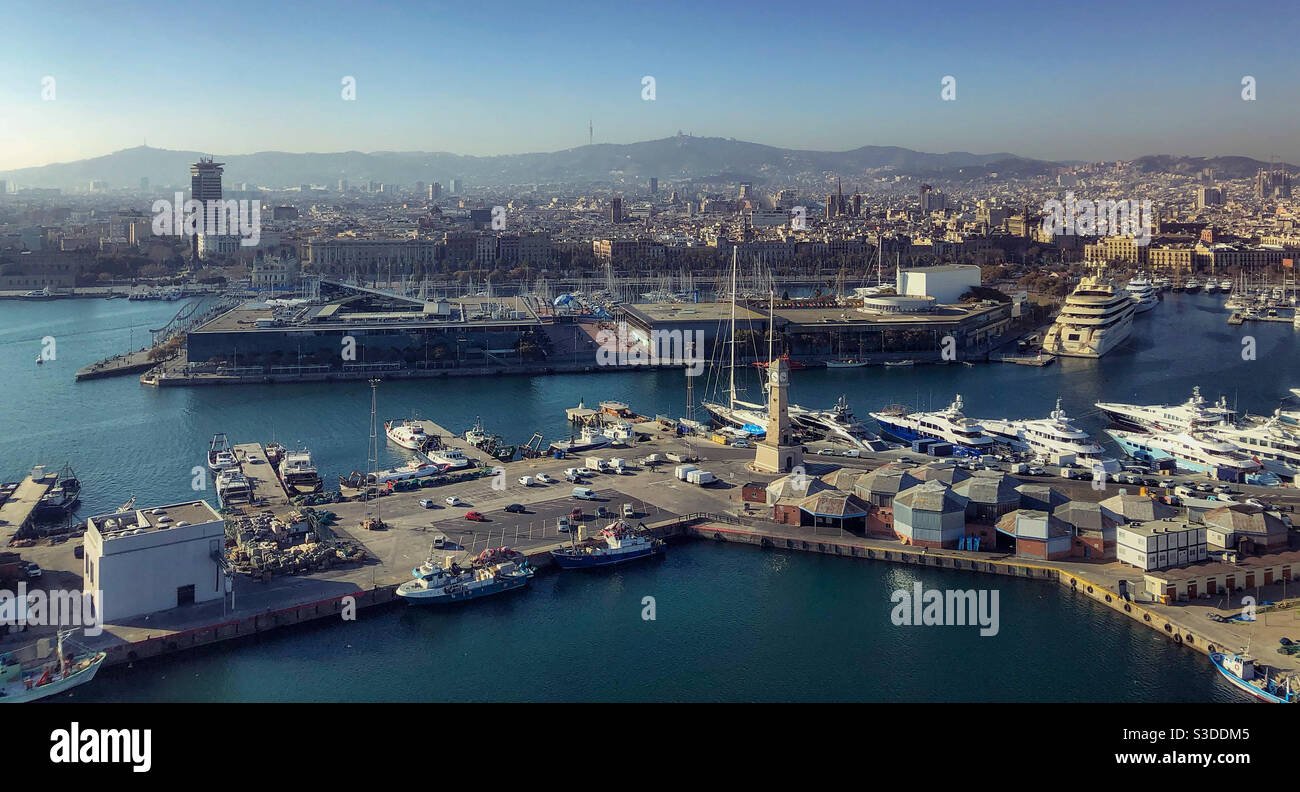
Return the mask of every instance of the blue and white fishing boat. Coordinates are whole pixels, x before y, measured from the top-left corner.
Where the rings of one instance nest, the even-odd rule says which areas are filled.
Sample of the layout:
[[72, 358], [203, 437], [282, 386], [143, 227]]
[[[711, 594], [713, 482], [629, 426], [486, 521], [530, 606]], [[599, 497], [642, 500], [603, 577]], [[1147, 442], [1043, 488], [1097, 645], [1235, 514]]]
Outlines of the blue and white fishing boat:
[[1229, 654], [1221, 652], [1212, 652], [1210, 657], [1213, 664], [1223, 677], [1240, 690], [1260, 700], [1271, 703], [1297, 703], [1300, 699], [1300, 691], [1292, 690], [1291, 679], [1280, 680], [1268, 672], [1267, 667], [1257, 667], [1254, 659], [1244, 654]]
[[895, 438], [909, 442], [919, 439], [928, 438], [952, 444], [954, 452], [960, 455], [980, 455], [994, 452], [996, 442], [994, 438], [985, 433], [982, 426], [964, 415], [962, 398], [959, 393], [948, 409], [931, 412], [911, 412], [905, 407], [899, 406], [868, 414], [880, 425], [883, 432]]
[[468, 566], [462, 567], [449, 556], [442, 564], [431, 554], [424, 564], [412, 570], [413, 579], [400, 585], [395, 594], [414, 604], [431, 604], [455, 602], [483, 597], [525, 587], [536, 571], [523, 555], [508, 548], [485, 551]]
[[663, 553], [663, 541], [631, 527], [621, 521], [616, 521], [605, 528], [599, 533], [600, 543], [588, 545], [579, 545], [575, 543], [570, 547], [551, 551], [552, 558], [559, 567], [566, 569], [603, 567]]

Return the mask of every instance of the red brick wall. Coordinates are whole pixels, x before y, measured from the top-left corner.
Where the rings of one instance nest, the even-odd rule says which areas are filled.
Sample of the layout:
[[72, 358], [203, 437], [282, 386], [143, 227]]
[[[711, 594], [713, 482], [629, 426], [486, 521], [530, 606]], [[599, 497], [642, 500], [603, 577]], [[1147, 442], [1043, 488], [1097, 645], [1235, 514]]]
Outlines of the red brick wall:
[[750, 502], [766, 503], [766, 489], [762, 486], [754, 487], [742, 487], [742, 500]]
[[800, 525], [800, 509], [796, 506], [779, 504], [773, 507], [773, 520], [777, 523], [796, 526]]
[[884, 508], [871, 506], [868, 511], [868, 515], [866, 519], [866, 535], [871, 536], [893, 539], [896, 535], [893, 529], [893, 517], [892, 508]]

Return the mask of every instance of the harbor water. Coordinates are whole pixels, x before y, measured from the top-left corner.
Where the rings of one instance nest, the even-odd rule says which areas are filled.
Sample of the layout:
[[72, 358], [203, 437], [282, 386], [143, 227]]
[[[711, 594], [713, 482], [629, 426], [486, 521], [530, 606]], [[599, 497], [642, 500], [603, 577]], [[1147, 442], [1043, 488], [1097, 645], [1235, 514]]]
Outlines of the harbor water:
[[[292, 700], [513, 699], [1204, 700], [1224, 696], [1208, 661], [1053, 585], [685, 542], [660, 561], [596, 575], [540, 575], [528, 590], [449, 611], [380, 610], [346, 626], [311, 626], [128, 668], [108, 669], [78, 697], [108, 700]], [[233, 442], [260, 441], [309, 446], [327, 483], [367, 463], [370, 391], [366, 382], [151, 389], [129, 377], [75, 383], [76, 368], [147, 342], [148, 328], [163, 326], [180, 304], [97, 300], [0, 303], [0, 476], [15, 481], [34, 464], [72, 464], [83, 484], [80, 517], [111, 510], [133, 495], [142, 506], [196, 498], [190, 482], [214, 432], [225, 432]], [[1137, 318], [1131, 339], [1100, 361], [1064, 359], [1044, 368], [994, 364], [796, 371], [790, 396], [805, 407], [827, 407], [843, 393], [860, 417], [891, 402], [939, 409], [960, 392], [972, 417], [1044, 417], [1059, 397], [1084, 427], [1105, 441], [1093, 401], [1179, 402], [1198, 384], [1207, 397], [1225, 396], [1240, 409], [1267, 414], [1296, 385], [1300, 348], [1289, 323], [1228, 326], [1221, 296], [1167, 294], [1161, 306]], [[563, 409], [606, 399], [623, 401], [642, 414], [684, 415], [687, 383], [681, 370], [553, 376], [431, 379], [383, 383], [378, 394], [380, 420], [421, 415], [459, 432], [481, 418], [487, 430], [518, 444], [539, 430], [549, 443], [572, 434]], [[917, 578], [932, 588], [999, 589], [1002, 630], [989, 639], [970, 628], [896, 627], [889, 622], [889, 593]], [[756, 372], [747, 367], [739, 376], [752, 399], [761, 393]], [[402, 449], [386, 444], [381, 466], [404, 462]], [[640, 618], [644, 596], [656, 597], [657, 620]], [[55, 360], [34, 364], [49, 338], [55, 343]], [[696, 400], [711, 396], [709, 378], [699, 377]], [[1253, 360], [1242, 355], [1246, 336], [1253, 338]]]

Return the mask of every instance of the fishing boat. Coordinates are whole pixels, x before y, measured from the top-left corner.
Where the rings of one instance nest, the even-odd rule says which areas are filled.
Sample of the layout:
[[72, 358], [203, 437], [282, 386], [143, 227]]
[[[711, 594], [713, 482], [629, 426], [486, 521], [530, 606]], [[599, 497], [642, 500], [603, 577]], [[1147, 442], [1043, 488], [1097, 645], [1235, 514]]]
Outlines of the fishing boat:
[[908, 359], [909, 360], [893, 361], [887, 361], [882, 364], [887, 368], [910, 367], [915, 365], [915, 361]]
[[578, 437], [571, 436], [568, 440], [552, 443], [550, 447], [553, 451], [561, 451], [567, 454], [576, 453], [608, 446], [613, 444], [613, 438], [606, 434], [602, 428], [597, 426], [585, 426], [580, 429]]
[[36, 504], [33, 510], [33, 515], [39, 519], [50, 519], [62, 517], [75, 508], [78, 503], [81, 484], [69, 464], [65, 463], [64, 467], [60, 473], [56, 474], [55, 482]]
[[225, 433], [217, 433], [212, 438], [208, 455], [208, 466], [213, 472], [238, 468], [239, 464]]
[[285, 451], [277, 472], [286, 488], [295, 493], [310, 493], [319, 492], [323, 487], [323, 482], [309, 450], [304, 448], [293, 451]]
[[868, 361], [859, 360], [851, 358], [841, 358], [836, 360], [830, 360], [826, 361], [826, 367], [831, 368], [840, 369], [865, 367], [869, 365]]
[[396, 420], [384, 422], [385, 433], [388, 440], [404, 448], [411, 450], [420, 450], [431, 438], [426, 433], [422, 425], [415, 420]]
[[246, 476], [237, 469], [219, 471], [216, 477], [215, 486], [220, 505], [225, 508], [237, 503], [251, 503], [254, 496], [252, 484]]
[[1297, 703], [1300, 699], [1300, 691], [1292, 690], [1291, 678], [1280, 680], [1268, 671], [1267, 667], [1257, 665], [1254, 659], [1243, 653], [1211, 652], [1210, 658], [1216, 669], [1224, 678], [1236, 688], [1261, 701], [1272, 703]]
[[434, 604], [455, 602], [479, 598], [524, 587], [535, 574], [535, 570], [523, 555], [504, 546], [494, 550], [486, 550], [467, 566], [462, 566], [449, 556], [440, 564], [432, 548], [427, 560], [420, 566], [412, 570], [413, 578], [396, 588], [396, 595], [413, 604]]
[[274, 441], [266, 445], [267, 462], [274, 467], [278, 467], [283, 460], [286, 450], [282, 444]]
[[604, 567], [659, 554], [665, 549], [663, 541], [650, 535], [644, 531], [638, 531], [620, 520], [607, 525], [598, 535], [599, 543], [580, 545], [575, 540], [570, 547], [551, 551], [552, 558], [559, 567], [566, 569]]
[[[106, 656], [105, 652], [85, 649], [75, 650], [70, 646], [71, 631], [59, 631], [54, 655], [28, 664], [18, 658], [28, 647], [0, 654], [0, 703], [19, 703], [37, 700], [68, 691], [93, 679]], [[13, 603], [16, 607], [19, 600], [11, 597], [5, 604]]]

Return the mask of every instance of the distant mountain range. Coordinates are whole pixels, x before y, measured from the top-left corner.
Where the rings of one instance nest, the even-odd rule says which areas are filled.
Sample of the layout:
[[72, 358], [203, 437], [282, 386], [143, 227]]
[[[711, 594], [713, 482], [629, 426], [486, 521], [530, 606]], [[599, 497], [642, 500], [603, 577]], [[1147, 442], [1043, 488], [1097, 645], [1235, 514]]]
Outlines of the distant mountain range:
[[[1029, 159], [1009, 153], [975, 154], [966, 152], [926, 153], [899, 147], [866, 146], [841, 153], [780, 148], [730, 139], [680, 136], [628, 144], [594, 144], [556, 152], [476, 157], [440, 152], [372, 152], [308, 153], [262, 152], [245, 155], [213, 155], [225, 164], [224, 181], [228, 189], [239, 183], [276, 188], [308, 184], [334, 186], [341, 178], [354, 185], [372, 181], [412, 187], [418, 181], [448, 185], [453, 177], [473, 186], [566, 182], [591, 182], [642, 187], [652, 175], [664, 183], [683, 180], [751, 181], [758, 185], [802, 178], [842, 177], [851, 190], [855, 179], [882, 172], [958, 180], [977, 178], [994, 171], [1007, 178], [1044, 174], [1066, 163]], [[110, 189], [137, 186], [144, 176], [155, 189], [189, 185], [189, 167], [201, 154], [140, 146], [85, 160], [0, 172], [0, 178], [25, 187], [87, 188], [92, 180], [103, 180]], [[1139, 158], [1136, 165], [1144, 171], [1193, 173], [1212, 166], [1220, 177], [1231, 178], [1250, 175], [1268, 163], [1244, 157], [1193, 158], [1158, 155]]]

